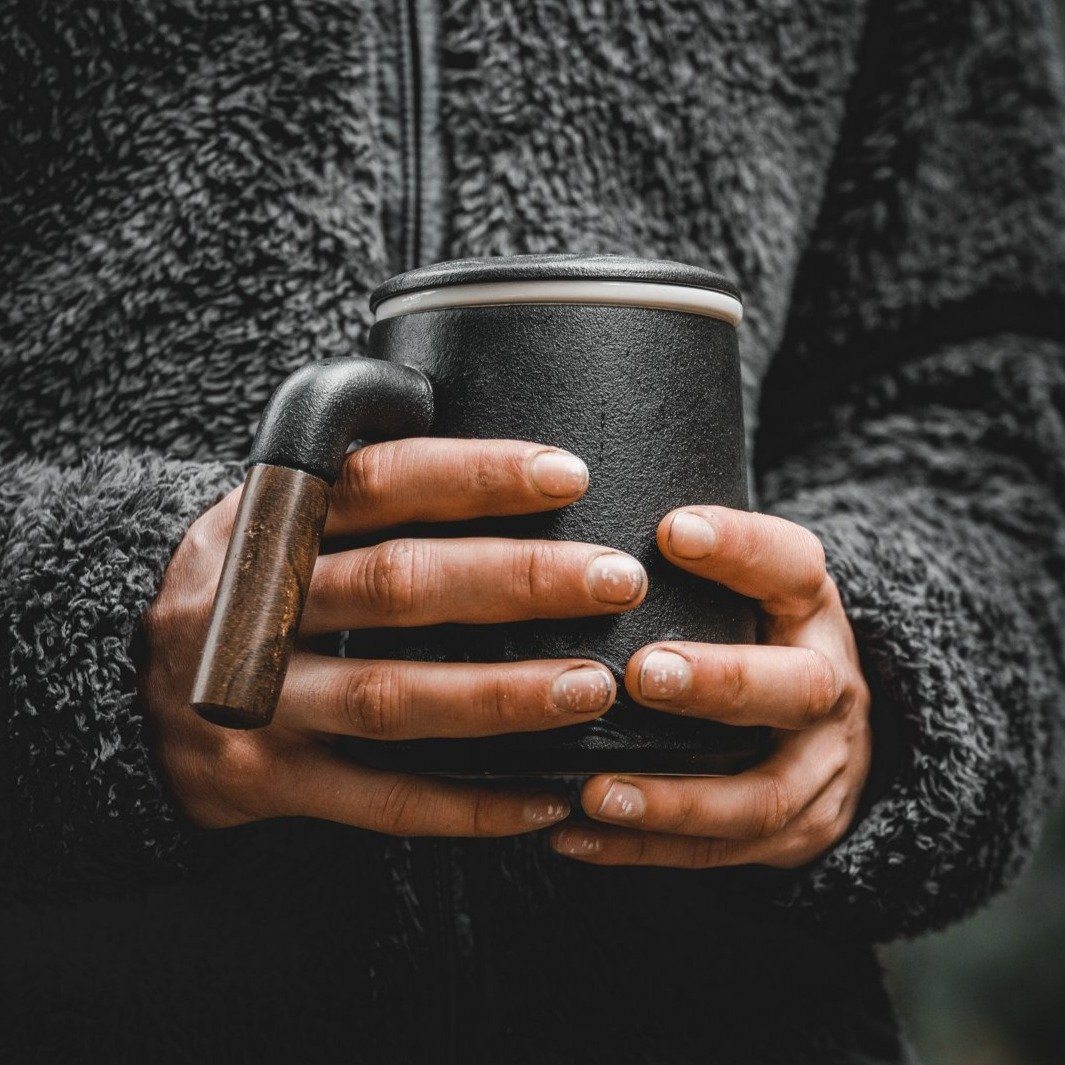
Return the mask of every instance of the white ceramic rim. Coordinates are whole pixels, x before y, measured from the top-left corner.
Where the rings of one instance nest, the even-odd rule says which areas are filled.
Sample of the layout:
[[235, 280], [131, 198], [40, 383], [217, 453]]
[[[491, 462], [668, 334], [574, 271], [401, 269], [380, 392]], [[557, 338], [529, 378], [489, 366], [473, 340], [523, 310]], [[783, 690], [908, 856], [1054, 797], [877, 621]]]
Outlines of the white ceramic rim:
[[511, 281], [448, 285], [400, 294], [382, 301], [376, 308], [375, 322], [411, 313], [460, 307], [527, 304], [569, 304], [629, 306], [689, 312], [711, 317], [739, 326], [743, 312], [740, 300], [728, 294], [698, 287], [639, 281], [618, 281], [577, 279]]

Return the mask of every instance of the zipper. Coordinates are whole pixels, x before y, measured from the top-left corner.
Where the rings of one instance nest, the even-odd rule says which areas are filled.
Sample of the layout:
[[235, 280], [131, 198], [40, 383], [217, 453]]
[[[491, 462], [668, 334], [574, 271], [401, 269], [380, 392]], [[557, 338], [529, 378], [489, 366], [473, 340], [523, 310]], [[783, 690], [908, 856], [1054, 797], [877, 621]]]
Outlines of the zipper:
[[400, 255], [403, 269], [408, 270], [441, 258], [444, 241], [443, 212], [444, 170], [438, 113], [438, 19], [434, 0], [402, 0], [398, 3], [401, 64], [401, 122], [400, 150], [402, 157], [400, 236]]
[[407, 270], [417, 267], [420, 259], [421, 169], [420, 151], [421, 143], [420, 131], [422, 106], [421, 93], [421, 51], [419, 37], [419, 13], [417, 0], [401, 0], [399, 6], [401, 73], [401, 120], [402, 197], [400, 221], [402, 269]]
[[[399, 0], [401, 121], [400, 146], [402, 174], [398, 248], [404, 271], [439, 259], [442, 242], [440, 199], [443, 173], [438, 149], [436, 113], [437, 85], [435, 65], [437, 21], [432, 0]], [[458, 1009], [457, 934], [453, 880], [453, 845], [447, 838], [421, 841], [427, 851], [428, 910], [427, 919], [432, 950], [438, 962], [438, 978], [430, 989], [437, 1020], [437, 1032], [427, 1049], [429, 1065], [458, 1065]]]

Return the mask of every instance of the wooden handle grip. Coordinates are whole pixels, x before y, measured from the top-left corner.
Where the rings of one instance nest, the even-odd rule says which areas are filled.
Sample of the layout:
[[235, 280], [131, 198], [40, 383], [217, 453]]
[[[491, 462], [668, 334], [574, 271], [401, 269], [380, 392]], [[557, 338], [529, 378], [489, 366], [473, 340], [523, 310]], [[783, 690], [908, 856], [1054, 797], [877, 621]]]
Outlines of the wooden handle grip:
[[331, 493], [330, 485], [319, 477], [282, 466], [259, 464], [249, 469], [214, 603], [205, 645], [191, 700], [198, 713], [211, 722], [233, 728], [255, 728], [268, 724], [273, 716], [287, 669], [319, 547]]

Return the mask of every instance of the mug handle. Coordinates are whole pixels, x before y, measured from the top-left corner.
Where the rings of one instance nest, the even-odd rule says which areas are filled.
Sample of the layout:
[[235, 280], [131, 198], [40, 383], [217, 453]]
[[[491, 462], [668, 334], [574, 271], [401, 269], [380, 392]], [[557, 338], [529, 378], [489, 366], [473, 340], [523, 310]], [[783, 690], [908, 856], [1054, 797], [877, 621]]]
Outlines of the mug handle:
[[294, 372], [275, 390], [264, 412], [250, 456], [250, 465], [215, 597], [205, 643], [190, 703], [203, 718], [224, 727], [246, 729], [262, 727], [272, 720], [290, 659], [320, 543], [332, 490], [352, 440], [384, 440], [424, 434], [432, 422], [433, 396], [429, 379], [412, 367], [361, 357], [322, 360]]

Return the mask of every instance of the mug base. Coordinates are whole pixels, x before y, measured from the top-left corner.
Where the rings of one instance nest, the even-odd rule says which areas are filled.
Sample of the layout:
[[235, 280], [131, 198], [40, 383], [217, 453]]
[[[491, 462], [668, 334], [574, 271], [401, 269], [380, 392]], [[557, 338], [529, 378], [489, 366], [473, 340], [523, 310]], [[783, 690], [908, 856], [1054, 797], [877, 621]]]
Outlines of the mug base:
[[763, 729], [742, 730], [760, 734], [728, 749], [686, 749], [637, 746], [625, 748], [601, 748], [563, 744], [555, 747], [498, 743], [494, 738], [475, 740], [429, 740], [394, 743], [345, 738], [338, 745], [342, 753], [373, 769], [466, 778], [561, 777], [586, 776], [602, 773], [672, 776], [712, 776], [737, 774], [760, 761], [768, 753]]

